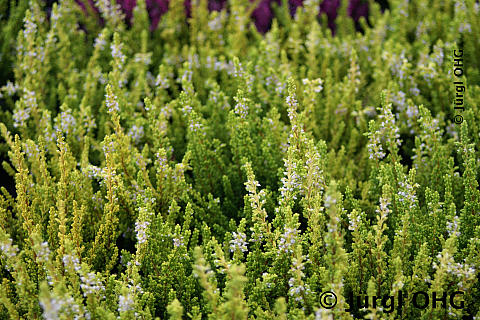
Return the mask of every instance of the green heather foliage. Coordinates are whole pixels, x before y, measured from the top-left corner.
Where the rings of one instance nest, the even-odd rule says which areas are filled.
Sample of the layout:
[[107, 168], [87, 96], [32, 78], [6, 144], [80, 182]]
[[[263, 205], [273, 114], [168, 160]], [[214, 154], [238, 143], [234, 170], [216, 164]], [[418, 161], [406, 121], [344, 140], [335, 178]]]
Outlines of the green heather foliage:
[[[458, 319], [466, 315], [480, 320], [480, 202], [479, 179], [480, 26], [479, 3], [474, 0], [390, 0], [391, 10], [382, 14], [376, 2], [370, 1], [370, 28], [363, 19], [364, 33], [356, 33], [344, 3], [337, 19], [337, 33], [332, 36], [324, 18], [316, 18], [319, 1], [306, 1], [293, 18], [284, 13], [264, 36], [257, 32], [249, 17], [252, 8], [247, 0], [229, 1], [229, 12], [208, 12], [206, 0], [192, 1], [192, 16], [186, 21], [182, 0], [172, 0], [156, 31], [151, 33], [144, 0], [135, 9], [132, 27], [128, 27], [112, 5], [98, 0], [104, 25], [98, 24], [95, 15], [85, 16], [74, 0], [60, 0], [48, 17], [42, 0], [0, 0], [0, 40], [2, 77], [0, 127], [4, 170], [16, 180], [14, 192], [2, 187], [0, 195], [0, 319]], [[444, 307], [420, 309], [407, 300], [403, 308], [389, 312], [377, 306], [349, 312], [349, 295], [396, 295], [400, 290], [411, 298], [414, 292], [464, 292], [464, 309]], [[463, 124], [454, 124], [453, 50], [464, 50], [464, 82], [467, 86]], [[320, 295], [332, 290], [339, 300], [333, 309], [322, 308]]]

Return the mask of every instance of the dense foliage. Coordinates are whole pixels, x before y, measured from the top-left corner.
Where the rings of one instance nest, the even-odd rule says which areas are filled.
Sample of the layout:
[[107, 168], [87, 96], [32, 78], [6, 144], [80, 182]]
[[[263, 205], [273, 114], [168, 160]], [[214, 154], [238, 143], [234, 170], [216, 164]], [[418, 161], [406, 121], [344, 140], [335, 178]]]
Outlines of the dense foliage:
[[[319, 1], [305, 1], [292, 18], [287, 6], [280, 7], [269, 31], [263, 36], [249, 20], [254, 6], [246, 0], [229, 0], [226, 10], [209, 12], [206, 0], [193, 1], [187, 24], [182, 0], [173, 0], [153, 32], [144, 1], [139, 1], [128, 26], [115, 5], [96, 1], [103, 24], [71, 0], [54, 3], [50, 16], [40, 0], [0, 0], [1, 67], [4, 84], [0, 91], [3, 169], [16, 180], [14, 190], [0, 189], [0, 319], [277, 319], [452, 319], [480, 317], [480, 207], [479, 172], [480, 30], [479, 3], [474, 0], [392, 0], [384, 14], [373, 0], [369, 2], [369, 27], [362, 17], [363, 33], [356, 32], [344, 0], [338, 12], [336, 33], [333, 37], [326, 18], [317, 16]], [[394, 310], [371, 305], [362, 311], [349, 305], [348, 296], [395, 296], [401, 291], [411, 297], [416, 292], [436, 293], [462, 291], [464, 308], [454, 308], [448, 300], [441, 307], [420, 309], [410, 299]], [[334, 291], [338, 304], [332, 309], [322, 308], [322, 292]], [[462, 54], [462, 74], [454, 70], [454, 52]], [[454, 110], [454, 95], [461, 96], [464, 111]], [[454, 121], [455, 114], [464, 117], [461, 124]]]

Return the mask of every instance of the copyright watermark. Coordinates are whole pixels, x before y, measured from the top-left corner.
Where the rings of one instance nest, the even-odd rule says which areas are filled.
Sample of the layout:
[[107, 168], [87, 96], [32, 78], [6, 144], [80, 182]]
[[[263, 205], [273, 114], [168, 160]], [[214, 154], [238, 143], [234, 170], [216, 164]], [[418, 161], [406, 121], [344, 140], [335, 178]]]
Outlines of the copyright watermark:
[[334, 293], [330, 291], [325, 291], [327, 292], [323, 292], [320, 296], [320, 304], [323, 308], [327, 309], [331, 309], [336, 306], [337, 302], [337, 297]]
[[[381, 308], [384, 313], [391, 313], [395, 310], [401, 311], [402, 309], [407, 303], [417, 309], [425, 309], [429, 308], [434, 309], [447, 309], [449, 306], [455, 309], [462, 309], [465, 307], [465, 303], [463, 299], [464, 292], [460, 291], [456, 291], [449, 293], [445, 292], [439, 293], [435, 292], [429, 293], [422, 291], [415, 292], [409, 295], [400, 290], [396, 296], [384, 295], [386, 296], [367, 296], [369, 295], [354, 296], [352, 292], [347, 298], [347, 302], [350, 307], [344, 310], [349, 312], [367, 308]], [[331, 291], [325, 291], [320, 296], [320, 304], [323, 309], [331, 309], [335, 307], [337, 303], [337, 295]]]

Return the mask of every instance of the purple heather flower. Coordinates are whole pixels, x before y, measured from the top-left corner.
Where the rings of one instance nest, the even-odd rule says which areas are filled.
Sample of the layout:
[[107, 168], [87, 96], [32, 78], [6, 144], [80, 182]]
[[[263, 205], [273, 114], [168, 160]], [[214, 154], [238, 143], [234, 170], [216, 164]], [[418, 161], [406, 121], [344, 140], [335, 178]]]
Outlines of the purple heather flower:
[[362, 16], [367, 17], [368, 13], [368, 2], [363, 0], [350, 0], [347, 10], [348, 15], [353, 18], [353, 19], [356, 23]]
[[334, 34], [336, 28], [335, 24], [335, 20], [338, 14], [338, 9], [340, 6], [340, 0], [324, 0], [320, 5], [320, 11], [319, 15], [323, 14], [324, 12], [327, 16], [328, 20], [328, 26], [332, 31]]
[[[257, 30], [262, 33], [267, 32], [270, 28], [273, 17], [272, 2], [276, 2], [279, 6], [282, 0], [261, 0], [259, 4], [252, 13], [252, 18], [254, 19]], [[154, 31], [157, 27], [161, 17], [168, 11], [169, 0], [146, 0], [146, 6], [151, 22], [150, 31]], [[337, 16], [340, 5], [340, 0], [324, 0], [320, 5], [320, 10], [319, 15], [325, 13], [328, 18], [328, 27], [335, 33], [335, 20]], [[368, 16], [368, 2], [363, 0], [350, 0], [348, 8], [348, 13], [357, 23], [361, 16]], [[125, 15], [127, 22], [130, 23], [133, 16], [133, 11], [136, 5], [136, 0], [118, 0], [117, 2]], [[92, 9], [99, 17], [100, 22], [103, 24], [103, 20], [99, 15], [99, 10], [95, 7], [94, 0], [75, 0], [85, 13]], [[208, 0], [208, 7], [209, 11], [220, 11], [225, 9], [227, 0]], [[289, 0], [289, 10], [291, 15], [294, 16], [298, 7], [303, 5], [303, 0]], [[185, 0], [184, 5], [187, 18], [191, 16], [191, 0]], [[249, 1], [254, 3], [254, 0]]]
[[264, 33], [270, 28], [272, 19], [273, 17], [273, 12], [270, 5], [271, 0], [262, 0], [259, 4], [257, 8], [252, 12], [252, 16], [255, 21], [255, 23], [256, 27], [259, 32]]

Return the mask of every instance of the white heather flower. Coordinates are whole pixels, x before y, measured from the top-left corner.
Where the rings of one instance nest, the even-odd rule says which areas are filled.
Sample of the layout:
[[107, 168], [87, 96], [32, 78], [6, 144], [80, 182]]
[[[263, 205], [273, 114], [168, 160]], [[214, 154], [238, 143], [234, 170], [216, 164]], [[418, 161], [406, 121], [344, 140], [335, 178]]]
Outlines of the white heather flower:
[[144, 130], [143, 126], [138, 126], [134, 124], [130, 129], [128, 132], [128, 135], [133, 139], [135, 143], [138, 143], [140, 140], [144, 135]]
[[[382, 113], [379, 117], [382, 121], [380, 124], [380, 130], [387, 141], [388, 142], [400, 146], [401, 144], [399, 130], [398, 126], [395, 123], [395, 119], [391, 111], [391, 104], [382, 108]], [[387, 133], [387, 135], [384, 134]]]
[[25, 37], [28, 37], [30, 35], [35, 35], [37, 30], [37, 26], [33, 20], [32, 21], [32, 16], [34, 16], [30, 13], [31, 14], [27, 14], [24, 19], [24, 33]]
[[175, 237], [171, 240], [173, 240], [173, 243], [174, 247], [178, 247], [177, 248], [181, 246], [184, 246], [184, 237], [180, 235], [179, 237]]
[[238, 232], [240, 233], [234, 232], [231, 234], [233, 235], [233, 239], [230, 242], [230, 251], [233, 252], [238, 249], [239, 250], [241, 250], [241, 252], [245, 252], [248, 251], [246, 239], [246, 235], [244, 233]]
[[32, 158], [39, 154], [40, 151], [38, 145], [37, 146], [34, 142], [32, 145], [28, 144], [25, 144], [24, 146], [25, 154], [26, 154], [28, 158]]
[[141, 243], [145, 243], [147, 239], [147, 235], [146, 233], [147, 227], [150, 223], [148, 221], [144, 221], [142, 222], [136, 221], [135, 224], [135, 230], [138, 243], [143, 244]]
[[401, 181], [399, 181], [399, 183], [400, 189], [398, 193], [399, 199], [400, 202], [404, 202], [406, 200], [412, 204], [414, 204], [416, 197], [415, 192], [412, 185], [407, 182], [408, 183], [405, 183]]
[[9, 96], [13, 96], [16, 92], [18, 89], [18, 85], [13, 83], [9, 81], [7, 81], [7, 84], [3, 87], [2, 88]]
[[72, 132], [76, 125], [76, 120], [71, 113], [71, 109], [67, 109], [67, 110], [60, 113], [59, 118], [55, 119], [57, 123], [53, 126], [56, 131], [60, 130], [62, 132], [67, 134]]
[[62, 260], [65, 267], [72, 265], [74, 269], [76, 272], [80, 272], [81, 270], [81, 268], [79, 260], [77, 256], [73, 255], [73, 256], [68, 254], [63, 256]]
[[248, 105], [248, 101], [246, 98], [242, 98], [240, 99], [236, 99], [237, 103], [235, 106], [234, 110], [235, 114], [238, 114], [242, 119], [246, 119], [248, 115], [248, 109], [249, 109]]
[[180, 81], [181, 83], [186, 81], [187, 82], [191, 82], [192, 80], [193, 72], [191, 70], [187, 69], [186, 69], [182, 75]]
[[161, 74], [158, 74], [156, 79], [155, 80], [155, 86], [161, 88], [161, 89], [165, 89], [169, 88], [169, 79], [165, 76]]
[[[289, 95], [289, 96], [286, 97], [286, 102], [288, 106], [292, 107], [292, 109], [296, 110], [297, 108], [297, 102], [295, 98], [295, 97]], [[289, 114], [290, 120], [292, 120], [291, 116]]]
[[[413, 104], [414, 105], [408, 105], [406, 112], [407, 117], [410, 119], [416, 119], [419, 113], [418, 107], [417, 106]], [[407, 121], [408, 126], [411, 127], [413, 121]]]
[[[282, 187], [280, 188], [281, 194], [281, 199], [284, 201], [290, 198], [294, 192], [300, 188], [301, 185], [300, 178], [296, 171], [297, 167], [297, 163], [288, 159], [284, 159], [284, 164], [286, 169], [283, 173], [285, 177], [282, 177], [281, 182], [282, 180]], [[296, 199], [296, 195], [293, 195], [292, 199]]]
[[397, 91], [399, 92], [394, 95], [393, 94], [392, 100], [398, 108], [398, 110], [402, 111], [405, 109], [406, 103], [406, 94], [402, 91]]
[[296, 242], [296, 238], [298, 233], [298, 230], [292, 228], [286, 227], [285, 230], [284, 234], [282, 234], [280, 240], [278, 244], [278, 248], [280, 252], [287, 253], [293, 253], [293, 246]]
[[18, 251], [18, 247], [11, 244], [13, 243], [12, 239], [8, 238], [7, 239], [0, 242], [0, 250], [6, 258], [7, 257], [15, 257]]
[[90, 272], [85, 275], [80, 276], [81, 282], [80, 286], [83, 292], [84, 297], [86, 297], [90, 294], [98, 295], [100, 291], [105, 291], [105, 288], [102, 282], [103, 281], [98, 280], [96, 276], [93, 272]]
[[51, 298], [47, 300], [43, 299], [40, 299], [39, 303], [43, 310], [43, 318], [46, 320], [56, 320], [60, 318], [61, 313], [60, 313], [64, 306], [64, 302], [60, 299], [55, 298]]
[[311, 80], [310, 80], [306, 78], [301, 80], [304, 85], [312, 86], [314, 92], [318, 93], [322, 91], [323, 88], [322, 83], [323, 85], [323, 81], [319, 78]]
[[451, 235], [453, 234], [458, 237], [460, 235], [459, 228], [459, 218], [456, 214], [456, 216], [454, 216], [453, 221], [451, 221], [447, 222], [447, 230], [449, 235]]
[[217, 15], [212, 19], [210, 19], [208, 23], [208, 27], [213, 31], [217, 31], [221, 29], [222, 27], [222, 19], [221, 15]]
[[85, 173], [89, 179], [95, 178], [95, 179], [99, 180], [102, 178], [101, 175], [101, 169], [98, 167], [90, 164], [86, 169], [86, 171]]
[[112, 43], [110, 47], [111, 49], [112, 57], [115, 59], [119, 59], [120, 63], [123, 64], [125, 60], [125, 56], [122, 52], [122, 45], [120, 42], [117, 46], [115, 43]]
[[109, 141], [109, 143], [104, 143], [103, 147], [103, 151], [105, 155], [109, 154], [113, 154], [111, 153], [115, 152], [115, 145], [113, 141]]
[[326, 195], [325, 198], [325, 204], [324, 204], [326, 208], [330, 208], [332, 205], [336, 204], [337, 200], [336, 199], [331, 197], [330, 195]]
[[369, 143], [367, 146], [369, 155], [369, 159], [374, 159], [379, 160], [384, 158], [386, 154], [383, 151], [382, 145], [380, 141], [380, 137], [381, 133], [379, 130], [378, 130], [370, 134], [369, 135]]
[[108, 91], [110, 92], [105, 95], [106, 99], [106, 105], [108, 109], [108, 112], [111, 113], [115, 111], [116, 113], [120, 112], [120, 110], [117, 97], [112, 93], [114, 92]]
[[94, 44], [94, 48], [98, 50], [103, 50], [106, 44], [105, 38], [103, 33], [101, 33], [95, 40]]
[[37, 100], [36, 93], [33, 91], [31, 91], [26, 89], [24, 90], [23, 101], [24, 101], [27, 108], [31, 108], [33, 109], [37, 107]]
[[36, 253], [37, 255], [37, 259], [42, 262], [44, 262], [44, 263], [48, 261], [50, 257], [50, 251], [49, 247], [48, 242], [42, 242], [39, 249]]
[[206, 132], [202, 129], [204, 129], [203, 126], [198, 120], [190, 119], [190, 122], [189, 127], [190, 131], [195, 132], [202, 132], [205, 136], [206, 134]]
[[376, 209], [376, 212], [381, 214], [382, 217], [386, 217], [390, 211], [390, 210], [388, 207], [389, 204], [390, 206], [390, 202], [386, 198], [382, 197], [380, 199], [379, 209]]
[[358, 229], [358, 226], [361, 222], [361, 218], [362, 218], [361, 214], [357, 213], [356, 215], [353, 215], [353, 212], [349, 214], [348, 213], [349, 223], [348, 229], [352, 231], [354, 231]]
[[471, 33], [472, 31], [471, 25], [468, 23], [462, 21], [459, 26], [458, 31], [461, 33], [467, 32]]
[[122, 295], [119, 296], [118, 311], [119, 313], [124, 312], [126, 312], [134, 309], [134, 303], [133, 296], [129, 291], [126, 296]]
[[151, 53], [146, 53], [148, 54], [142, 53], [137, 53], [135, 56], [134, 61], [137, 63], [141, 63], [146, 65], [146, 66], [150, 65], [151, 61]]

